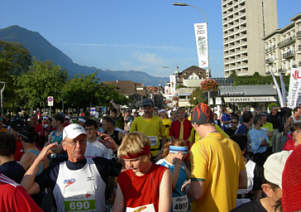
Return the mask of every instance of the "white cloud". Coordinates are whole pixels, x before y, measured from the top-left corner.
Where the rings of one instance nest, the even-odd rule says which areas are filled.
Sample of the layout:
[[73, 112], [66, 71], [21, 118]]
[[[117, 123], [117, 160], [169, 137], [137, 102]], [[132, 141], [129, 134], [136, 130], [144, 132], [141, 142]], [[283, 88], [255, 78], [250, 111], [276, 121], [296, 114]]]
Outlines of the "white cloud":
[[120, 60], [119, 64], [122, 68], [120, 69], [126, 70], [130, 70], [141, 71], [149, 73], [150, 75], [157, 76], [168, 76], [168, 71], [165, 67], [169, 65], [167, 60], [154, 53], [142, 52], [134, 52], [129, 59], [125, 60]]

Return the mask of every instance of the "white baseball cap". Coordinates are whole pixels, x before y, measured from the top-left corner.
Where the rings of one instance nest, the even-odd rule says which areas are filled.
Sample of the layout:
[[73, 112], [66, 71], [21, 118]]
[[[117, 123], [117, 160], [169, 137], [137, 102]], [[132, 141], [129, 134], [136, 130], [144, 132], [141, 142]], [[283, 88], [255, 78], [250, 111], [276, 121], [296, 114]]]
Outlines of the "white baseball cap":
[[282, 190], [282, 173], [287, 159], [291, 153], [293, 151], [282, 151], [273, 154], [268, 157], [264, 164], [264, 178], [269, 182], [278, 185]]
[[63, 131], [63, 140], [67, 137], [71, 139], [73, 139], [82, 134], [86, 135], [86, 131], [85, 130], [81, 125], [77, 124], [69, 124], [71, 125], [66, 126]]
[[78, 120], [79, 122], [86, 123], [86, 120], [83, 118], [78, 118]]

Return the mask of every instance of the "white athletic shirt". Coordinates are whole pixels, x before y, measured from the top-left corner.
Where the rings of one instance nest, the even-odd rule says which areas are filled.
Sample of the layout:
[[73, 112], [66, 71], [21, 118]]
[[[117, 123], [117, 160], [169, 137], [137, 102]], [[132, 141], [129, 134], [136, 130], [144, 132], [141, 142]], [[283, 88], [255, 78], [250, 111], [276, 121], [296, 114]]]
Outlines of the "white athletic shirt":
[[[247, 194], [251, 191], [252, 191], [254, 183], [254, 172], [256, 165], [255, 161], [249, 160], [248, 161], [245, 165], [246, 169], [248, 182], [247, 187], [247, 189], [240, 189], [238, 190], [238, 194]], [[241, 199], [237, 199], [236, 203], [236, 207], [237, 207], [243, 204], [251, 201], [251, 199], [247, 198], [239, 198]]]
[[105, 212], [105, 189], [106, 185], [99, 173], [95, 164], [93, 160], [87, 157], [87, 163], [83, 168], [76, 170], [71, 170], [67, 168], [66, 162], [60, 163], [59, 167], [59, 171], [55, 187], [54, 186], [53, 194], [55, 199], [58, 212], [69, 211], [83, 211], [90, 212], [94, 211]]
[[102, 157], [108, 159], [112, 159], [114, 156], [113, 151], [105, 146], [97, 139], [97, 140], [93, 142], [89, 142], [87, 139], [87, 144], [85, 153], [85, 157], [88, 158]]

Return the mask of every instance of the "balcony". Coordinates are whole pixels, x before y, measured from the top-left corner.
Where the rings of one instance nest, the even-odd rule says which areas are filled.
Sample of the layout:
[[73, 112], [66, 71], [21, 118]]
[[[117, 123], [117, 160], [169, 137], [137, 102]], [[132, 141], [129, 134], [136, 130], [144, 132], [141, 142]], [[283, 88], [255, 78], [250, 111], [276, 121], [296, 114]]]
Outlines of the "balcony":
[[265, 61], [266, 63], [271, 64], [273, 63], [273, 59], [271, 58], [267, 58]]
[[274, 45], [270, 47], [265, 50], [266, 52], [266, 53], [271, 51], [275, 49], [275, 45]]
[[287, 53], [282, 54], [283, 59], [288, 59], [294, 57], [295, 57], [295, 52], [290, 50], [290, 51], [285, 52]]
[[295, 42], [295, 38], [293, 37], [289, 37], [291, 38], [288, 38], [278, 43], [278, 47], [281, 48], [291, 44]]
[[301, 31], [299, 31], [297, 32], [296, 33], [297, 38], [301, 38]]

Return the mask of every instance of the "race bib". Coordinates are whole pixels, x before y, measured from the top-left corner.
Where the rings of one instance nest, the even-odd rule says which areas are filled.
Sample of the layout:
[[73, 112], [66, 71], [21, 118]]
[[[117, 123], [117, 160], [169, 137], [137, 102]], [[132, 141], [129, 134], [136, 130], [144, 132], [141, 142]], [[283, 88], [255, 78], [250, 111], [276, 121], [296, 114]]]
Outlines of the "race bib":
[[151, 143], [151, 146], [156, 146], [157, 144], [157, 136], [147, 136], [149, 139]]
[[73, 212], [84, 211], [89, 212], [87, 211], [93, 212], [91, 211], [96, 211], [95, 200], [96, 199], [91, 199], [93, 200], [78, 200], [64, 201], [65, 210], [69, 212]]
[[147, 204], [149, 205], [139, 206], [134, 208], [126, 207], [126, 212], [155, 212], [155, 210], [153, 204]]
[[188, 200], [187, 195], [182, 195], [184, 196], [174, 197], [172, 199], [172, 211], [175, 212], [187, 212], [188, 210]]

